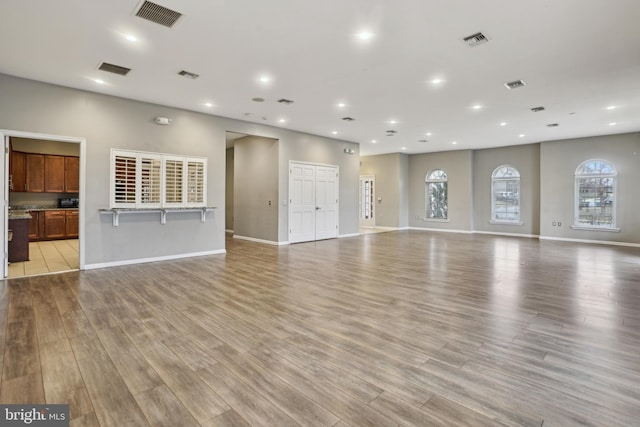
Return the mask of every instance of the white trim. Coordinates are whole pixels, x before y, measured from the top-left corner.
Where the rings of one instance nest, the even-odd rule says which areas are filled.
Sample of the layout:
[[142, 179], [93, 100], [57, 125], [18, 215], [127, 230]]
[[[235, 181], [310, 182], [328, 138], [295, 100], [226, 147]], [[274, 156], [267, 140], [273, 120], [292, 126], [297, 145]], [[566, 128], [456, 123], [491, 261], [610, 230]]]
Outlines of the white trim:
[[225, 233], [229, 233], [233, 234], [234, 232], [234, 230], [232, 229], [225, 229]]
[[287, 245], [290, 243], [288, 241], [282, 242], [273, 241], [269, 240], [259, 239], [251, 237], [236, 235], [234, 233], [233, 238], [235, 239], [244, 240], [253, 242], [266, 244], [278, 246]]
[[530, 234], [510, 233], [501, 232], [483, 231], [477, 231], [473, 230], [471, 234], [495, 235], [500, 236], [521, 237], [532, 238], [538, 238], [541, 236], [537, 235]]
[[608, 245], [622, 246], [627, 247], [640, 247], [640, 243], [617, 242], [615, 241], [594, 240], [582, 239], [564, 238], [554, 237], [540, 236], [539, 239], [541, 240], [564, 241], [570, 242], [585, 243], [599, 244]]
[[575, 230], [586, 231], [610, 232], [618, 233], [622, 230], [620, 228], [612, 227], [595, 227], [576, 225], [572, 225], [571, 228]]
[[[341, 238], [354, 237], [362, 235], [359, 233], [350, 233], [352, 234], [348, 234], [338, 235], [338, 238]], [[362, 227], [365, 228], [367, 227]]]
[[455, 233], [467, 234], [471, 234], [474, 232], [472, 231], [467, 230], [451, 229], [440, 229], [436, 228], [418, 227], [408, 227], [409, 230], [428, 231], [442, 232]]
[[[79, 270], [86, 270], [85, 261], [86, 256], [85, 251], [86, 246], [85, 241], [86, 232], [85, 234], [86, 190], [86, 138], [19, 131], [4, 129], [0, 129], [0, 140], [4, 141], [5, 137], [17, 137], [31, 139], [36, 139], [60, 142], [76, 143], [79, 144], [79, 159], [80, 163], [79, 178], [79, 182], [80, 186], [78, 195], [79, 197], [79, 236], [78, 240], [79, 248]], [[4, 188], [4, 193], [8, 202], [8, 171], [5, 167]], [[8, 274], [8, 258], [4, 258], [4, 271], [3, 278]], [[0, 239], [6, 231], [8, 227], [8, 223], [4, 223], [4, 231], [0, 233]], [[5, 218], [8, 219], [7, 215], [8, 206], [5, 206]], [[9, 249], [5, 248], [5, 253]], [[8, 239], [3, 238], [4, 242]]]
[[524, 223], [520, 221], [505, 221], [491, 220], [490, 219], [489, 224], [496, 225], [500, 225], [519, 226], [524, 225]]
[[447, 218], [431, 218], [424, 217], [423, 216], [422, 221], [428, 222], [441, 223], [448, 223], [451, 221]]
[[207, 251], [199, 252], [182, 254], [136, 259], [117, 261], [103, 263], [89, 264], [85, 265], [85, 270], [97, 269], [104, 268], [146, 263], [164, 261], [172, 260], [195, 257], [212, 255], [225, 254], [227, 250], [222, 249], [220, 250]]

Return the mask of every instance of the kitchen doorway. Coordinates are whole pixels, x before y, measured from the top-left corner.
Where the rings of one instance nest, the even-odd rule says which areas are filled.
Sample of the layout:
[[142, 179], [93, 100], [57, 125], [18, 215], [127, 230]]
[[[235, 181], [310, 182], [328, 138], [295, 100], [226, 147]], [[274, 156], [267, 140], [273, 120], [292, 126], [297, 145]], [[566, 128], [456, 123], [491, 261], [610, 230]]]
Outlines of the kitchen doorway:
[[84, 269], [84, 226], [82, 222], [84, 201], [84, 139], [5, 130], [0, 130], [0, 136], [5, 143], [3, 167], [5, 207], [1, 214], [4, 227], [0, 228], [0, 237], [4, 239], [4, 261], [2, 268], [3, 278], [12, 278]]

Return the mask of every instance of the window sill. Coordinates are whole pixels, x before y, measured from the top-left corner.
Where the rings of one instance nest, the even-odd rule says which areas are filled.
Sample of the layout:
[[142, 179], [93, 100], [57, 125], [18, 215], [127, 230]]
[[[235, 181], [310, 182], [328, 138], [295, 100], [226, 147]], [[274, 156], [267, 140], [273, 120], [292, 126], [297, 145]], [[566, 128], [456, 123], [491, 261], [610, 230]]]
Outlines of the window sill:
[[217, 207], [178, 207], [174, 208], [121, 208], [101, 209], [99, 210], [101, 214], [113, 214], [113, 227], [119, 227], [119, 216], [124, 213], [139, 213], [158, 212], [161, 214], [160, 221], [161, 224], [166, 224], [167, 213], [172, 212], [201, 212], [201, 222], [206, 222], [206, 212], [211, 212]]
[[618, 233], [621, 231], [619, 228], [611, 227], [596, 227], [592, 226], [576, 225], [572, 225], [571, 228], [575, 230], [588, 231], [592, 231], [609, 232]]
[[422, 220], [426, 222], [434, 222], [447, 223], [451, 221], [447, 218], [448, 219], [436, 218], [429, 218], [423, 217]]
[[523, 222], [517, 221], [500, 221], [492, 220], [488, 222], [493, 225], [505, 225], [520, 226], [524, 224]]

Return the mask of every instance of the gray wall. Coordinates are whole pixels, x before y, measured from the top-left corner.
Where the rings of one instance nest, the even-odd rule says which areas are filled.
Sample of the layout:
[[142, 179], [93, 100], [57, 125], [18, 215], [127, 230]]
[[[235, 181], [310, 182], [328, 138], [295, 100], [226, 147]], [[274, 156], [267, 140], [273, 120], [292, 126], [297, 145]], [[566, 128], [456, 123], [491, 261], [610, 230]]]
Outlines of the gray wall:
[[226, 148], [226, 163], [225, 186], [225, 230], [234, 230], [234, 148]]
[[248, 136], [234, 141], [234, 235], [272, 241], [278, 241], [278, 140], [254, 136]]
[[[358, 213], [359, 159], [359, 144], [342, 141], [335, 141], [328, 138], [288, 131], [283, 131], [279, 141], [279, 196], [280, 200], [279, 231], [279, 242], [288, 242], [288, 205], [284, 205], [289, 197], [289, 162], [294, 161], [328, 165], [335, 165], [339, 167], [339, 235], [359, 234]], [[354, 154], [348, 154], [344, 152], [345, 148], [354, 150]]]
[[409, 155], [401, 153], [399, 156], [399, 217], [398, 228], [407, 228], [409, 225], [409, 186], [410, 182], [409, 175]]
[[394, 153], [390, 154], [362, 157], [360, 160], [360, 175], [375, 175], [375, 192], [376, 198], [382, 198], [381, 202], [376, 201], [375, 209], [376, 207], [375, 218], [376, 226], [398, 228], [406, 226], [407, 219], [406, 214], [402, 217], [408, 208], [402, 206], [406, 202], [408, 198], [405, 181], [409, 178], [402, 179], [408, 175], [406, 155]]
[[[86, 185], [85, 209], [80, 220], [85, 224], [85, 261], [87, 265], [224, 250], [226, 131], [279, 139], [286, 146], [279, 154], [279, 198], [288, 193], [288, 158], [301, 153], [299, 160], [338, 164], [342, 174], [340, 181], [340, 234], [358, 233], [358, 212], [357, 199], [358, 177], [357, 155], [349, 156], [342, 152], [346, 146], [357, 150], [359, 145], [286, 130], [257, 123], [246, 122], [68, 88], [0, 74], [0, 129], [86, 138], [86, 175], [82, 178]], [[115, 148], [208, 157], [208, 181], [207, 193], [208, 205], [218, 207], [215, 212], [207, 214], [207, 222], [201, 223], [199, 213], [168, 214], [167, 224], [160, 225], [159, 213], [120, 216], [120, 227], [113, 227], [111, 217], [98, 212], [109, 205], [109, 157], [111, 148]], [[280, 241], [286, 241], [287, 209], [278, 209], [278, 236]], [[168, 126], [159, 126], [152, 121], [157, 115], [172, 118], [173, 122]], [[315, 152], [332, 151], [332, 155], [314, 159]], [[306, 153], [304, 147], [314, 147], [311, 153]], [[304, 146], [299, 148], [291, 147], [298, 143]]]
[[[472, 150], [453, 151], [410, 155], [409, 160], [409, 223], [410, 227], [456, 230], [468, 231], [472, 230], [472, 168]], [[448, 181], [448, 222], [425, 220], [426, 209], [425, 192], [425, 181], [426, 175], [435, 169], [442, 169], [447, 173]]]
[[[474, 230], [481, 231], [535, 235], [539, 235], [540, 211], [540, 144], [529, 144], [480, 150], [473, 151], [473, 182], [474, 196], [473, 200]], [[502, 165], [510, 165], [520, 172], [520, 189], [521, 201], [520, 212], [522, 225], [491, 224], [491, 176], [495, 169]]]
[[[640, 133], [625, 134], [545, 142], [541, 144], [541, 192], [540, 235], [548, 237], [640, 243], [640, 153]], [[583, 162], [590, 159], [601, 159], [609, 161], [616, 169], [618, 173], [616, 191], [617, 225], [620, 229], [620, 233], [596, 231], [574, 230], [571, 227], [574, 217], [574, 196], [575, 170]], [[561, 221], [561, 227], [551, 225], [553, 221]]]

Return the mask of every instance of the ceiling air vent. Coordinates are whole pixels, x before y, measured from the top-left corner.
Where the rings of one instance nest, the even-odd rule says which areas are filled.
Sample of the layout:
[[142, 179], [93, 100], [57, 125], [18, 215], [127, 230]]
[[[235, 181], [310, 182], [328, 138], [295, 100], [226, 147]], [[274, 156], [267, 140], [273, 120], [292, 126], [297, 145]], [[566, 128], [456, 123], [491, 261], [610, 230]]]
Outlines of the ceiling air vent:
[[144, 1], [135, 14], [136, 16], [164, 26], [170, 28], [173, 26], [182, 15], [181, 13], [175, 11], [159, 5], [149, 1]]
[[548, 127], [556, 127], [560, 125], [557, 123], [551, 123], [546, 125]]
[[178, 73], [178, 74], [185, 77], [192, 79], [196, 79], [200, 76], [198, 74], [186, 71], [187, 70], [183, 70]]
[[386, 132], [386, 136], [394, 136], [397, 132], [398, 131], [392, 130], [387, 130]]
[[294, 102], [295, 101], [283, 98], [282, 98], [277, 101], [279, 103], [287, 104], [288, 105], [294, 103]]
[[488, 42], [488, 38], [483, 34], [479, 32], [474, 34], [473, 34], [463, 39], [465, 43], [467, 43], [470, 47], [474, 47], [480, 44], [482, 44]]
[[355, 121], [355, 119], [351, 117], [343, 117], [342, 119], [343, 121], [347, 121], [352, 122], [350, 121]]
[[504, 82], [504, 86], [508, 89], [511, 90], [515, 89], [520, 88], [526, 85], [526, 83], [522, 80], [515, 80], [517, 81], [513, 81], [505, 83]]
[[532, 108], [531, 109], [532, 112], [537, 112], [544, 111], [545, 109], [544, 107], [541, 106]]
[[128, 74], [131, 70], [130, 68], [125, 67], [103, 62], [98, 68], [99, 70], [116, 74], [124, 76]]

